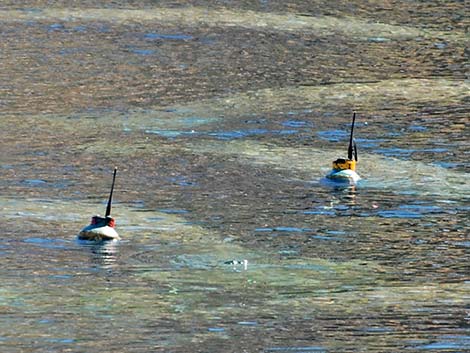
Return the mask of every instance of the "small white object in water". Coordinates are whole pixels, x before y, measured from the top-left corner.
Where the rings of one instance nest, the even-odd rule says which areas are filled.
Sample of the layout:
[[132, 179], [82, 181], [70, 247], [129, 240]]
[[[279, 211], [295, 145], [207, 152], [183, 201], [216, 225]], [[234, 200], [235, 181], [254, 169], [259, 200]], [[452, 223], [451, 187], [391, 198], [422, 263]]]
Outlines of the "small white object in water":
[[82, 240], [100, 241], [107, 240], [119, 240], [120, 238], [118, 234], [114, 228], [114, 219], [109, 216], [105, 218], [98, 216], [94, 216], [91, 223], [87, 226], [82, 229], [78, 235], [78, 238]]
[[248, 267], [248, 260], [244, 259], [245, 260], [234, 260], [226, 261], [225, 264], [228, 264], [233, 265], [233, 268], [236, 269], [237, 265], [243, 265], [244, 270], [246, 271]]
[[355, 171], [348, 169], [340, 170], [336, 170], [332, 169], [326, 176], [327, 178], [338, 181], [345, 181], [355, 183], [361, 179], [361, 178]]

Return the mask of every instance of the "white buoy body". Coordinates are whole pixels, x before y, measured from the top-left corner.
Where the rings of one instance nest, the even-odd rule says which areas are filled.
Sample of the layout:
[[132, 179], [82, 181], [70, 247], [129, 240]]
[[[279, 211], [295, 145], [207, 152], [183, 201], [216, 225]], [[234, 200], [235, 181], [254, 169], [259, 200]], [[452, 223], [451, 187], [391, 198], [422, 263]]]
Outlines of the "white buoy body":
[[350, 169], [339, 170], [335, 170], [333, 169], [325, 176], [329, 179], [342, 182], [350, 182], [355, 183], [361, 179], [361, 177], [354, 171]]
[[110, 217], [105, 218], [98, 216], [93, 216], [91, 224], [85, 227], [79, 232], [78, 237], [81, 240], [99, 241], [110, 240], [119, 240], [120, 238], [118, 234], [114, 228], [114, 219]]

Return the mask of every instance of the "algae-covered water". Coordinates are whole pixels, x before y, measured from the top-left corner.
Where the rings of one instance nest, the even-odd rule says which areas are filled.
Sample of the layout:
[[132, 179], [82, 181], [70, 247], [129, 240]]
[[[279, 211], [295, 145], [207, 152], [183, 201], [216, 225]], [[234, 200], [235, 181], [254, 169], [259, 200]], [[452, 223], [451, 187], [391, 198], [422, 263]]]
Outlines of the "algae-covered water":
[[[115, 1], [79, 1], [3, 1], [0, 5], [1, 60], [0, 83], [0, 352], [462, 352], [470, 350], [470, 187], [469, 176], [470, 96], [468, 35], [470, 11], [462, 1]], [[114, 166], [118, 167], [113, 212], [122, 241], [103, 243], [80, 242], [75, 237], [95, 213], [104, 213]], [[346, 156], [352, 112], [357, 111], [355, 134], [359, 152], [358, 171], [362, 178], [356, 186], [338, 185], [323, 179], [334, 159]]]

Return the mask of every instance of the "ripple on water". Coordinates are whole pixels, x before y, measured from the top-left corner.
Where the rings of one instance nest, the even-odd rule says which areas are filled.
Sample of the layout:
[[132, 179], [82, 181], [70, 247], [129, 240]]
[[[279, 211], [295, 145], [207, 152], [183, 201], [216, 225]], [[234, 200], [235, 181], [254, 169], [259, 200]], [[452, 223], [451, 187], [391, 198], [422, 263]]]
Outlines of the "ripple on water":
[[42, 238], [33, 237], [31, 238], [27, 238], [23, 240], [23, 242], [50, 249], [66, 249], [68, 248], [67, 244], [70, 243], [67, 241], [62, 239]]
[[385, 210], [377, 212], [377, 215], [384, 218], [421, 218], [425, 215], [430, 214], [439, 214], [444, 212], [443, 209], [437, 206], [429, 205], [409, 204], [407, 205], [401, 205], [396, 209]]

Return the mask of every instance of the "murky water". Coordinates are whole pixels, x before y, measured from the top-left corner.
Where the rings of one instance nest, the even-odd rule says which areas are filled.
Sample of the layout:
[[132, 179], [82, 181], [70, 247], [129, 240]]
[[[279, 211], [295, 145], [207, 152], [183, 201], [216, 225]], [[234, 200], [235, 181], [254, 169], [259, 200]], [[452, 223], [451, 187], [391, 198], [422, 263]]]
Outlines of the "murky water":
[[[92, 0], [80, 3], [7, 1], [1, 3], [0, 158], [0, 352], [463, 352], [470, 349], [469, 126], [469, 11], [463, 2], [437, 1], [396, 3], [347, 1], [217, 1], [103, 2]], [[77, 241], [76, 235], [95, 213], [103, 214], [114, 165], [119, 167], [113, 212], [122, 241], [101, 244]], [[358, 111], [356, 135], [359, 151], [358, 173], [364, 178], [354, 188], [325, 181], [332, 159], [345, 156], [352, 110]]]

